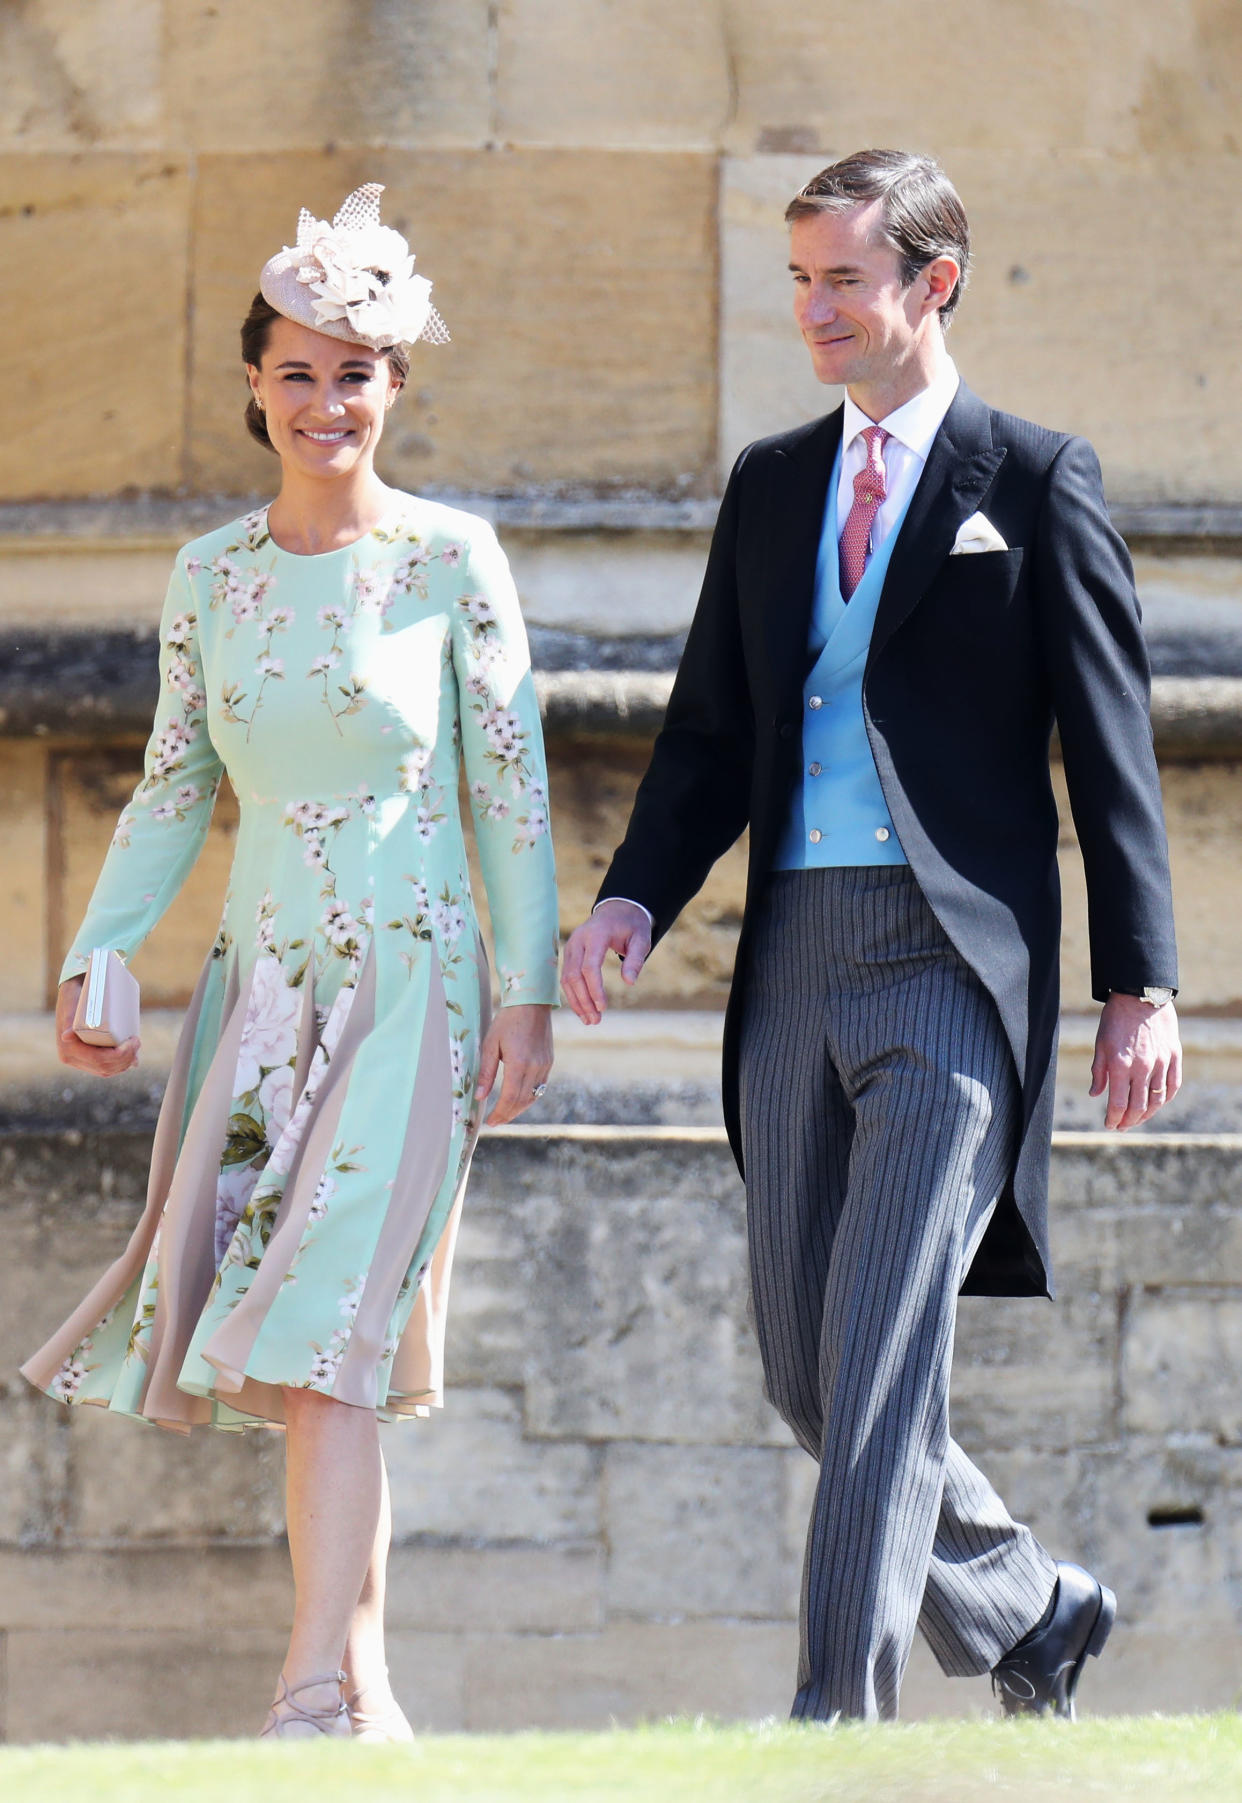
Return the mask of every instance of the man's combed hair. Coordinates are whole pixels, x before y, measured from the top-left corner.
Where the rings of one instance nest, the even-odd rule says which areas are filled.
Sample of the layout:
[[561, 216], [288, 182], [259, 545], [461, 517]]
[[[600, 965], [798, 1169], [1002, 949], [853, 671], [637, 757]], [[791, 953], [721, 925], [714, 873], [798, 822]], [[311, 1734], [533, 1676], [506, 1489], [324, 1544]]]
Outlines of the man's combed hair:
[[952, 256], [960, 268], [959, 279], [940, 311], [942, 324], [947, 326], [967, 281], [970, 259], [970, 234], [965, 209], [952, 183], [933, 158], [895, 150], [871, 149], [854, 153], [816, 174], [791, 201], [785, 212], [786, 224], [824, 212], [844, 212], [856, 206], [880, 201], [880, 233], [899, 258], [903, 285], [909, 286], [929, 263], [941, 256]]

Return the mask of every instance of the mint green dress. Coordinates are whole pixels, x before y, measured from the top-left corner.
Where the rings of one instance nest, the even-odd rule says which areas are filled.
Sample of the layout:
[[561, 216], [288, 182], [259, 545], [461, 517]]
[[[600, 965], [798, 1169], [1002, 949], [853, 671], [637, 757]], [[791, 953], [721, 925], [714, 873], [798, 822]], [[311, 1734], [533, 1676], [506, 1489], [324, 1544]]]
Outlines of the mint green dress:
[[440, 1401], [447, 1284], [463, 1185], [479, 1122], [473, 1094], [491, 992], [469, 881], [458, 793], [463, 762], [489, 904], [501, 1004], [557, 1000], [557, 909], [542, 737], [524, 630], [506, 559], [486, 522], [432, 502], [400, 494], [380, 526], [355, 544], [314, 557], [280, 550], [261, 510], [191, 543], [178, 556], [161, 625], [160, 698], [141, 783], [124, 811], [63, 976], [80, 973], [93, 946], [133, 956], [176, 894], [201, 847], [223, 773], [239, 796], [240, 825], [223, 918], [186, 1019], [155, 1138], [148, 1207], [127, 1248], [58, 1333], [22, 1368], [33, 1383], [62, 1402], [92, 1403], [177, 1429], [281, 1422], [283, 1386], [305, 1387], [396, 1419]]

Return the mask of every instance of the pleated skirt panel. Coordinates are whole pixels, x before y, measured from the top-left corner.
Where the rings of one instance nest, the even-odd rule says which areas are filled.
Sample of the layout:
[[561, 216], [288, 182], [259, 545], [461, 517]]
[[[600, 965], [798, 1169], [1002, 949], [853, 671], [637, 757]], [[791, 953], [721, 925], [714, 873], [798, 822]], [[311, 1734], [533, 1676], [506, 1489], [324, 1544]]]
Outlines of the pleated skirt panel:
[[[385, 981], [373, 945], [327, 1005], [318, 1003], [309, 971], [296, 998], [280, 995], [280, 1007], [298, 1009], [287, 1110], [272, 1144], [254, 1156], [247, 1116], [237, 1114], [238, 1069], [276, 977], [260, 957], [246, 970], [229, 958], [208, 960], [187, 1014], [154, 1137], [146, 1207], [125, 1248], [67, 1320], [21, 1368], [27, 1380], [56, 1400], [102, 1407], [183, 1433], [200, 1424], [229, 1429], [283, 1424], [285, 1387], [308, 1388], [392, 1420], [425, 1413], [442, 1402], [444, 1337], [452, 1262], [465, 1184], [478, 1132], [477, 1110], [462, 1111], [461, 1096], [473, 1087], [490, 994], [486, 960], [476, 933], [478, 1032], [454, 1032], [439, 961], [430, 955], [398, 987]], [[399, 1005], [376, 1006], [379, 992], [400, 995]]]

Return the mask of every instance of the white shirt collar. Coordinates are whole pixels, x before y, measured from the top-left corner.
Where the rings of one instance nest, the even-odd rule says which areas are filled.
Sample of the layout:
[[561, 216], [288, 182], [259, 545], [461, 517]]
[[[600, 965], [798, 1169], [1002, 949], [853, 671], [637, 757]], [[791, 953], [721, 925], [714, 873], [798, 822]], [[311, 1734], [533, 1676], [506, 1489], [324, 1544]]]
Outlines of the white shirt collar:
[[843, 453], [861, 432], [876, 423], [916, 455], [921, 461], [925, 461], [959, 386], [960, 379], [952, 359], [946, 356], [941, 370], [931, 384], [879, 422], [873, 422], [846, 394], [844, 404], [842, 448]]

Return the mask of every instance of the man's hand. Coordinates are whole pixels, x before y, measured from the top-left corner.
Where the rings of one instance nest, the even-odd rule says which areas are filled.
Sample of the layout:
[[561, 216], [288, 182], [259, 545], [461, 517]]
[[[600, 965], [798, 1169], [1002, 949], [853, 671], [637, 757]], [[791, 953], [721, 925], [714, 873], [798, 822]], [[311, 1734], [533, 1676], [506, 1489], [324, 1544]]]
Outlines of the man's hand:
[[67, 980], [59, 986], [56, 1010], [56, 1043], [58, 1058], [63, 1064], [105, 1077], [118, 1075], [138, 1064], [140, 1040], [135, 1036], [114, 1047], [94, 1045], [83, 1040], [73, 1031], [73, 1020], [85, 978], [78, 976]]
[[1151, 1118], [1180, 1089], [1182, 1057], [1175, 1009], [1171, 1001], [1157, 1008], [1137, 997], [1114, 992], [1102, 1009], [1092, 1068], [1091, 1097], [1101, 1096], [1107, 1088], [1108, 1100], [1105, 1124], [1108, 1129], [1126, 1130]]
[[631, 902], [615, 898], [600, 904], [590, 918], [574, 930], [566, 946], [562, 969], [562, 985], [565, 996], [578, 1018], [586, 1024], [599, 1024], [608, 1005], [601, 969], [608, 952], [615, 951], [622, 959], [621, 977], [629, 986], [635, 984], [651, 948], [651, 925], [644, 910]]
[[483, 1042], [475, 1099], [481, 1104], [492, 1092], [500, 1065], [504, 1067], [501, 1092], [487, 1123], [496, 1126], [512, 1121], [534, 1101], [536, 1088], [545, 1082], [554, 1063], [550, 1006], [543, 1004], [515, 1004], [496, 1011]]

